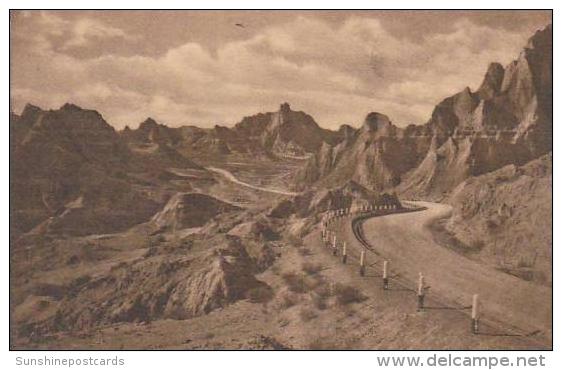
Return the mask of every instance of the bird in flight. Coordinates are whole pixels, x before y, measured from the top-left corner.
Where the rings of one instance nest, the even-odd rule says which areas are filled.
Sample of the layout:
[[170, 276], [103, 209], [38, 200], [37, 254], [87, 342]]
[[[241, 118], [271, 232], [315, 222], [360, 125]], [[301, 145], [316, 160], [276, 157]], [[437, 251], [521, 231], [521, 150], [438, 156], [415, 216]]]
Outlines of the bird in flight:
[[241, 23], [236, 23], [235, 26], [243, 28], [245, 28], [245, 25]]

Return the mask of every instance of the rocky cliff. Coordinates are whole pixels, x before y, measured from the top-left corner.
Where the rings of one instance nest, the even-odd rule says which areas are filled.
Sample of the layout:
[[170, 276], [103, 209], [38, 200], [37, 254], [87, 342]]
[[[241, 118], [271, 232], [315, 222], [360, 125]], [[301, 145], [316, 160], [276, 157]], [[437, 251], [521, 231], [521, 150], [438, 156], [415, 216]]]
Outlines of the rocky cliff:
[[277, 112], [259, 113], [252, 116], [245, 117], [238, 123], [231, 128], [218, 125], [211, 129], [203, 129], [191, 126], [185, 126], [177, 128], [171, 128], [158, 124], [152, 120], [145, 121], [135, 130], [125, 129], [122, 134], [129, 139], [142, 143], [157, 142], [168, 146], [187, 156], [242, 154], [252, 154], [272, 156], [276, 157], [301, 158], [306, 157], [317, 151], [325, 143], [334, 144], [340, 140], [341, 135], [335, 132], [321, 128], [310, 115], [300, 111], [293, 111], [287, 103], [283, 103]]
[[552, 28], [550, 24], [532, 37], [517, 59], [505, 67], [497, 63], [491, 63], [479, 88], [475, 92], [466, 87], [463, 91], [445, 99], [436, 106], [428, 122], [420, 126], [411, 125], [403, 129], [395, 127], [385, 115], [371, 112], [366, 118], [363, 126], [334, 145], [322, 145], [298, 176], [296, 187], [302, 189], [313, 185], [321, 187], [341, 185], [349, 178], [373, 190], [394, 189], [402, 195], [441, 198], [466, 178], [490, 172], [509, 164], [521, 165], [552, 150]]

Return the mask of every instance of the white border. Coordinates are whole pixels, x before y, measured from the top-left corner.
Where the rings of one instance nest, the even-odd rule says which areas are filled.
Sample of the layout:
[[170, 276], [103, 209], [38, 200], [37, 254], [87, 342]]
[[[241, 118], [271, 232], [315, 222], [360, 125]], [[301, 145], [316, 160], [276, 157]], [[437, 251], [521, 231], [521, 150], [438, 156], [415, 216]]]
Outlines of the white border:
[[[218, 1], [192, 2], [164, 0], [160, 1], [70, 1], [9, 1], [3, 2], [1, 35], [2, 49], [4, 53], [2, 60], [2, 101], [6, 105], [1, 125], [3, 132], [0, 159], [1, 173], [6, 174], [5, 180], [0, 183], [2, 200], [6, 208], [2, 215], [1, 232], [4, 251], [2, 261], [3, 268], [2, 279], [2, 294], [5, 298], [0, 306], [1, 328], [0, 350], [2, 354], [0, 361], [3, 369], [24, 368], [15, 364], [16, 356], [37, 357], [44, 355], [60, 357], [78, 357], [91, 354], [101, 357], [113, 357], [117, 354], [126, 360], [126, 366], [118, 368], [137, 369], [205, 369], [209, 368], [258, 370], [317, 369], [348, 369], [352, 367], [376, 368], [375, 355], [413, 355], [430, 356], [432, 352], [401, 352], [397, 351], [375, 352], [200, 352], [26, 352], [8, 352], [8, 298], [9, 286], [8, 275], [9, 247], [8, 232], [9, 228], [8, 201], [9, 146], [8, 117], [9, 87], [8, 80], [9, 62], [7, 50], [9, 37], [8, 8], [75, 8], [79, 9], [94, 8], [118, 9], [123, 8], [175, 8], [208, 9], [234, 8], [335, 9], [344, 8], [351, 9], [422, 9], [468, 9], [472, 8], [493, 9], [554, 9], [554, 19], [561, 10], [560, 4], [552, 1], [428, 1], [403, 1], [381, 2], [350, 0], [338, 2], [334, 1], [315, 1], [291, 0], [268, 2], [252, 0], [238, 1]], [[562, 357], [557, 344], [562, 331], [560, 319], [554, 317], [554, 352], [509, 352], [505, 354], [512, 356], [519, 355], [544, 354], [547, 358], [548, 368], [562, 368]], [[559, 207], [554, 207], [554, 286], [561, 289], [557, 271], [561, 264], [562, 251], [558, 250], [559, 231], [562, 226]], [[561, 75], [555, 70], [554, 75], [554, 117], [559, 117], [557, 107], [561, 106], [557, 87], [561, 85]], [[553, 18], [554, 41], [554, 60], [559, 60], [562, 49], [560, 32]], [[562, 130], [558, 129], [555, 121], [554, 126], [554, 147], [562, 144]], [[554, 174], [554, 184], [562, 184], [559, 162], [555, 159]], [[554, 312], [560, 312], [560, 294], [554, 291]], [[554, 192], [554, 205], [561, 205], [560, 196]], [[499, 356], [502, 352], [481, 352], [484, 356], [494, 354]], [[472, 356], [480, 352], [466, 352]], [[463, 352], [454, 352], [457, 356]]]

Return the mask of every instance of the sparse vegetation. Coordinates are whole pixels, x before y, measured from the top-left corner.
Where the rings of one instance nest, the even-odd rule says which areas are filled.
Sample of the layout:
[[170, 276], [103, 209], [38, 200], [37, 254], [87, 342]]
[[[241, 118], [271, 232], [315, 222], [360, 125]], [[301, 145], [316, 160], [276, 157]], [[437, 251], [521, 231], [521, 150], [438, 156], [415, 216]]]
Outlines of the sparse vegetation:
[[298, 274], [294, 272], [290, 272], [288, 273], [283, 273], [282, 277], [290, 291], [297, 293], [304, 293], [308, 292], [311, 288], [311, 281], [307, 280], [304, 274]]
[[317, 317], [318, 315], [316, 311], [310, 308], [306, 307], [304, 308], [302, 308], [299, 312], [299, 316], [302, 322], [307, 322]]
[[314, 294], [325, 299], [334, 295], [335, 291], [335, 289], [331, 289], [327, 284], [319, 284], [314, 290]]
[[517, 268], [531, 268], [535, 266], [537, 257], [537, 253], [533, 254], [535, 255], [522, 255], [518, 256], [516, 264]]
[[291, 234], [286, 237], [288, 243], [294, 247], [296, 247], [298, 248], [303, 246], [303, 242], [302, 238], [300, 238], [294, 235]]
[[298, 253], [302, 256], [308, 256], [312, 255], [312, 253], [310, 249], [308, 248], [302, 247], [298, 249]]
[[297, 304], [298, 302], [298, 296], [295, 294], [291, 292], [284, 292], [280, 295], [279, 306], [282, 309], [287, 309]]
[[323, 268], [323, 266], [322, 265], [318, 263], [304, 262], [302, 265], [302, 270], [309, 275], [314, 275], [321, 271]]
[[481, 251], [485, 246], [485, 244], [483, 240], [481, 239], [476, 239], [471, 243], [471, 247], [475, 250], [477, 251]]
[[354, 287], [346, 285], [337, 284], [335, 288], [336, 300], [339, 305], [345, 305], [364, 301], [366, 298], [366, 296], [362, 294], [359, 290]]
[[263, 285], [261, 285], [250, 289], [246, 292], [248, 299], [253, 303], [263, 303], [268, 301], [272, 299], [273, 295], [273, 292], [270, 287]]
[[306, 346], [306, 349], [315, 350], [319, 350], [350, 349], [354, 347], [352, 341], [348, 340], [340, 342], [336, 342], [335, 338], [329, 337], [322, 337], [311, 340]]
[[327, 308], [328, 306], [327, 307], [326, 297], [319, 295], [314, 292], [311, 295], [311, 299], [314, 306], [316, 308], [320, 310], [323, 310]]

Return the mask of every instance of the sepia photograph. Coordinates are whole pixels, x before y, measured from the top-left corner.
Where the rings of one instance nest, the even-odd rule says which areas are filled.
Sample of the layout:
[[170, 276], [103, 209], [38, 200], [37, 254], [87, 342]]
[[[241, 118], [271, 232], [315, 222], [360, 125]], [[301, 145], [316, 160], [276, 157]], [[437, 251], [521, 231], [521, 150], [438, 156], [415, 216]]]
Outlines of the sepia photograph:
[[432, 350], [553, 350], [553, 10], [14, 10], [9, 10], [9, 350], [102, 350]]

